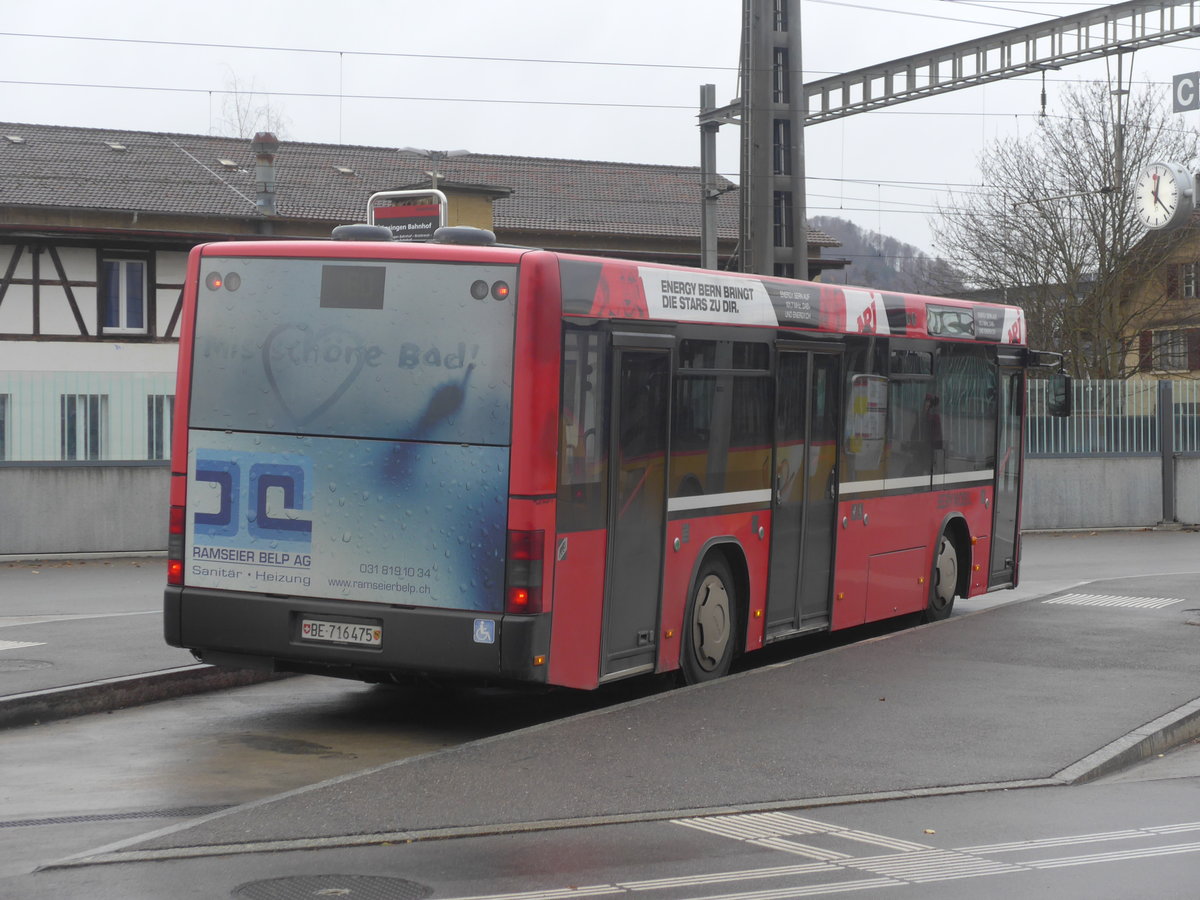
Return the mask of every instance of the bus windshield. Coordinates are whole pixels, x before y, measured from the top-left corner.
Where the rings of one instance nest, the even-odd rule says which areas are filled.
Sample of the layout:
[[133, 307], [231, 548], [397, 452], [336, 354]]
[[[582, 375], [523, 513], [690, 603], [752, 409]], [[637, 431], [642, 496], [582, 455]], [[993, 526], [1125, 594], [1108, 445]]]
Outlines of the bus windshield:
[[467, 444], [508, 445], [510, 433], [516, 267], [454, 263], [205, 256], [202, 263], [197, 310], [190, 420], [193, 429], [427, 441]]

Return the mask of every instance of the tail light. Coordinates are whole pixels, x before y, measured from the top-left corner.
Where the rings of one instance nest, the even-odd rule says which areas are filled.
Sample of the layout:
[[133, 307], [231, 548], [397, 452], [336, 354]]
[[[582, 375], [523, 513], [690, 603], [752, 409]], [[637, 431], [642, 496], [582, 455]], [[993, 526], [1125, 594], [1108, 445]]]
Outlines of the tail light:
[[171, 506], [169, 516], [168, 546], [167, 559], [167, 581], [168, 585], [178, 586], [183, 584], [183, 564], [185, 529], [185, 508], [181, 506]]
[[520, 614], [536, 614], [542, 612], [542, 587], [545, 532], [541, 530], [531, 531], [509, 531], [506, 579], [505, 612]]

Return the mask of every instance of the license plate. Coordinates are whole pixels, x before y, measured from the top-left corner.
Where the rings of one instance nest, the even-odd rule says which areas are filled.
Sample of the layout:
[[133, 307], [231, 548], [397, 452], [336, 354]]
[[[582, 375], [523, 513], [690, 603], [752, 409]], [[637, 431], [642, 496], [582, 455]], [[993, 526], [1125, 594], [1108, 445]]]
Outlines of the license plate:
[[301, 634], [303, 639], [334, 643], [349, 643], [367, 646], [380, 646], [382, 639], [382, 628], [374, 625], [361, 625], [318, 620], [303, 619], [301, 625]]

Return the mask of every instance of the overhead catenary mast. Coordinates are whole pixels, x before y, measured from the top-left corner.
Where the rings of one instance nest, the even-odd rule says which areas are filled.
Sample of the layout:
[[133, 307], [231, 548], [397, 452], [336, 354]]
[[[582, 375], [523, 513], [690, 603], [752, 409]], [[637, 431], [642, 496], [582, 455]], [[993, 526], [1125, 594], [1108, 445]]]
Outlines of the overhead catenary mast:
[[1193, 0], [1130, 0], [932, 50], [804, 84], [802, 79], [800, 0], [743, 0], [740, 97], [724, 107], [714, 107], [713, 94], [704, 85], [700, 113], [703, 179], [702, 266], [717, 267], [715, 228], [715, 131], [722, 124], [742, 125], [739, 263], [742, 271], [807, 277], [804, 174], [804, 126], [969, 87], [1116, 54], [1197, 37], [1200, 32], [1200, 5]]

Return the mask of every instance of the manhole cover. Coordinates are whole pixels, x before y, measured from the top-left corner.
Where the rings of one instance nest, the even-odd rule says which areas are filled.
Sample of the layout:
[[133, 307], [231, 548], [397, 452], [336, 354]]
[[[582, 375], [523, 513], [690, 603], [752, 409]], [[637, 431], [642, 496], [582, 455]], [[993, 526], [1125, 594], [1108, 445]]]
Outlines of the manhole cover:
[[6, 673], [48, 668], [53, 667], [54, 663], [46, 660], [26, 659], [5, 659], [0, 661], [0, 673]]
[[310, 898], [349, 898], [353, 900], [422, 900], [431, 894], [432, 890], [426, 886], [402, 879], [377, 876], [355, 875], [311, 875], [307, 876], [291, 876], [246, 883], [234, 889], [231, 896], [245, 900], [298, 900]]

